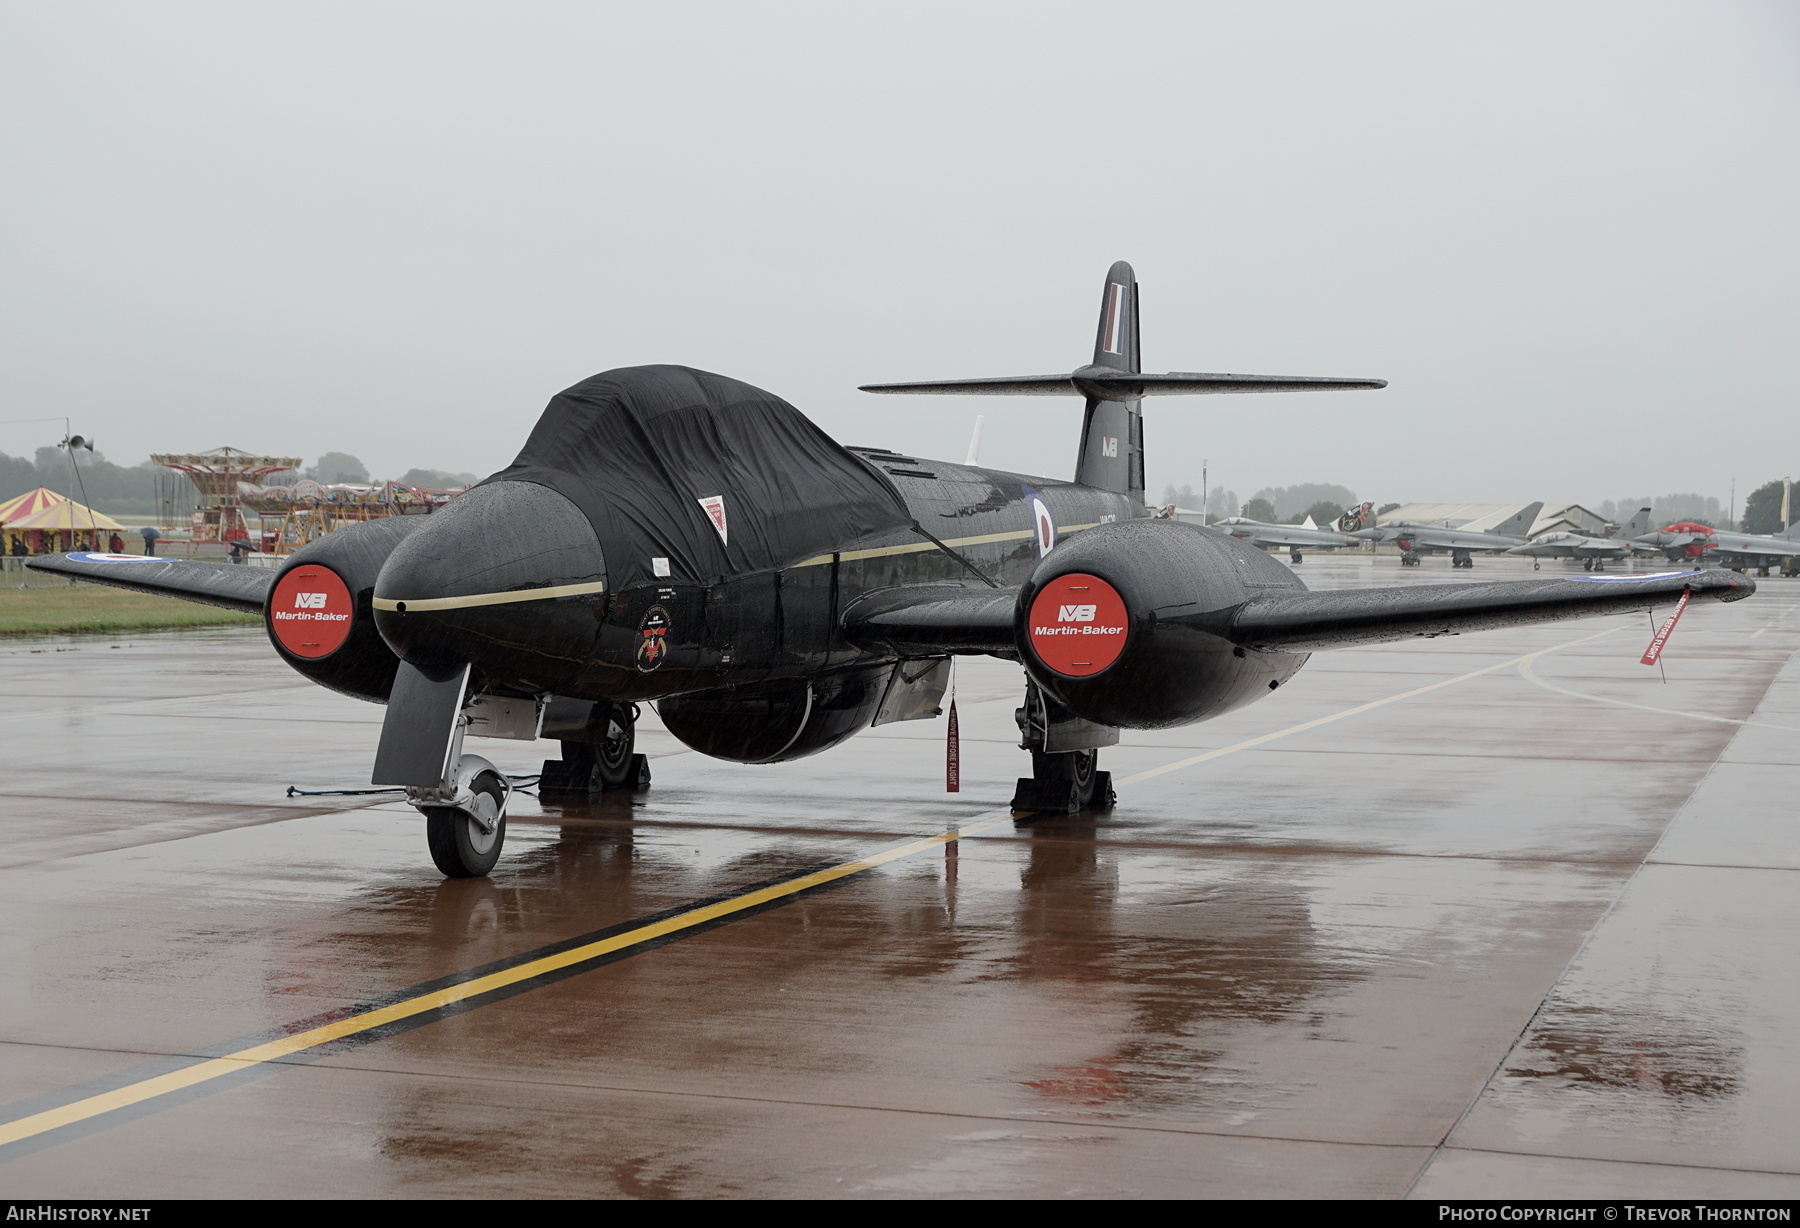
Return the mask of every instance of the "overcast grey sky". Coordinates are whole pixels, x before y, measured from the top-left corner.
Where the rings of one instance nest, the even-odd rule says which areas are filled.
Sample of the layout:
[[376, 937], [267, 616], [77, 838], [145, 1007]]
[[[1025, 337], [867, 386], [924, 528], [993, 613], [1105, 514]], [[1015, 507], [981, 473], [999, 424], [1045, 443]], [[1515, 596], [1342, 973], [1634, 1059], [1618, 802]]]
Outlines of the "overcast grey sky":
[[[1800, 466], [1800, 363], [1794, 340], [1800, 181], [1800, 9], [1785, 3], [868, 4], [32, 3], [0, 5], [4, 419], [65, 413], [115, 461], [220, 444], [307, 456], [346, 449], [387, 475], [416, 465], [488, 473], [509, 461], [551, 393], [606, 367], [671, 361], [733, 374], [787, 397], [839, 439], [960, 460], [976, 413], [986, 413], [984, 463], [1067, 477], [1081, 408], [1076, 400], [868, 397], [857, 382], [1065, 371], [1088, 359], [1104, 270], [1122, 257], [1139, 271], [1147, 368], [1387, 377], [1385, 392], [1163, 399], [1147, 404], [1150, 484], [1199, 481], [1200, 463], [1244, 496], [1263, 484], [1336, 481], [1371, 499], [1598, 499], [1683, 488], [1723, 496]], [[31, 454], [57, 427], [0, 425], [0, 451]]]

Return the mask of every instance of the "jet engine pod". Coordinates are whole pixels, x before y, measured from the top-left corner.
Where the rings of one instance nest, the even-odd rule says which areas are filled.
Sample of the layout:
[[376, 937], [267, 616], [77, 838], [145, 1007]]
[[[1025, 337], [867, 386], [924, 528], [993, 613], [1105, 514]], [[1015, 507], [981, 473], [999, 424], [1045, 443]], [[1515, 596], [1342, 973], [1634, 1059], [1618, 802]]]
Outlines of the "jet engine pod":
[[376, 581], [384, 562], [400, 541], [425, 522], [425, 517], [403, 516], [353, 525], [329, 534], [295, 552], [277, 575], [264, 610], [269, 637], [284, 661], [301, 674], [328, 688], [362, 699], [384, 704], [393, 684], [399, 660], [380, 636], [373, 618], [372, 600]]
[[1137, 520], [1104, 525], [1076, 534], [1044, 558], [1021, 592], [1016, 622], [1021, 659], [1034, 679], [1074, 713], [1091, 721], [1123, 728], [1169, 728], [1212, 717], [1251, 701], [1289, 678], [1305, 661], [1306, 655], [1237, 648], [1227, 637], [1236, 611], [1257, 592], [1305, 587], [1286, 567], [1231, 537], [1177, 521]]

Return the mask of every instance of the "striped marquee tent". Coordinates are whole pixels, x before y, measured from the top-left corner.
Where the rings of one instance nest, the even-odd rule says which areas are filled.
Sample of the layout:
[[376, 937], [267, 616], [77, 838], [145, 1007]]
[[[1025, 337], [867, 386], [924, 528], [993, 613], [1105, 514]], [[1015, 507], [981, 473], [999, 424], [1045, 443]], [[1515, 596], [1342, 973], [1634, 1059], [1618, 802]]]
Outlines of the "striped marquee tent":
[[60, 503], [69, 502], [65, 497], [41, 486], [34, 490], [0, 503], [0, 525], [31, 515]]
[[7, 554], [36, 554], [79, 549], [106, 550], [112, 533], [123, 534], [126, 526], [75, 501], [41, 487], [0, 505], [0, 536]]

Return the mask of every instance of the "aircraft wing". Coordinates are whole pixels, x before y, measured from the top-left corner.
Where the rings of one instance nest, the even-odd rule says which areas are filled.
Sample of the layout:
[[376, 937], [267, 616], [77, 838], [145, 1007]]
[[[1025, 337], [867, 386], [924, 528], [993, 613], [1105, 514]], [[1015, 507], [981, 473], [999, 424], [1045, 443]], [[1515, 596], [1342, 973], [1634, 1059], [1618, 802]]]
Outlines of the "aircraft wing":
[[184, 559], [84, 553], [32, 557], [25, 565], [30, 569], [162, 596], [173, 597], [241, 612], [260, 614], [277, 574], [273, 569]]
[[1016, 655], [1015, 616], [1020, 591], [1017, 586], [995, 588], [970, 584], [917, 584], [871, 593], [859, 598], [844, 612], [843, 623], [848, 638], [864, 646], [884, 648], [901, 656], [934, 655], [938, 653]]
[[1716, 570], [1613, 576], [1576, 576], [1534, 580], [1326, 591], [1286, 591], [1257, 596], [1240, 608], [1225, 637], [1248, 648], [1311, 651], [1651, 609], [1675, 603], [1684, 590], [1692, 590], [1694, 600], [1734, 601], [1754, 593], [1755, 584], [1728, 571]]
[[1773, 537], [1753, 537], [1743, 536], [1727, 542], [1719, 542], [1713, 549], [1721, 555], [1765, 556], [1772, 559], [1776, 559], [1800, 555], [1800, 541]]
[[[1619, 576], [1576, 576], [1534, 580], [1322, 591], [1283, 590], [1254, 597], [1234, 611], [1226, 609], [1205, 629], [1246, 648], [1311, 651], [1646, 610], [1675, 604], [1684, 590], [1692, 590], [1694, 600], [1734, 601], [1754, 593], [1755, 582], [1722, 569]], [[1020, 589], [936, 582], [870, 593], [849, 605], [842, 620], [849, 639], [865, 647], [885, 649], [898, 655], [987, 654], [1017, 658], [1015, 622]]]
[[1354, 546], [1360, 544], [1355, 538], [1325, 530], [1306, 530], [1298, 526], [1271, 526], [1254, 528], [1251, 532], [1231, 534], [1255, 545], [1308, 548], [1338, 548]]

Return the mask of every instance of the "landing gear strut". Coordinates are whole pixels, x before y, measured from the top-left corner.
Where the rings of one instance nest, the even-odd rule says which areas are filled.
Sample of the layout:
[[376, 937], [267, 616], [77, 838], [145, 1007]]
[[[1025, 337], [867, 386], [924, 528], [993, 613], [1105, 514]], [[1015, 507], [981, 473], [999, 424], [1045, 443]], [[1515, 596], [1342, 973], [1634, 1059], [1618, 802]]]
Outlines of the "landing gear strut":
[[1297, 565], [1303, 563], [1303, 556], [1299, 548], [1290, 548], [1290, 559], [1292, 563]]
[[1110, 773], [1097, 768], [1099, 746], [1116, 744], [1119, 731], [1074, 717], [1052, 699], [1047, 699], [1035, 684], [1029, 684], [1025, 704], [1014, 713], [1022, 734], [1021, 748], [1031, 751], [1032, 776], [1018, 778], [1011, 810], [1029, 816], [1047, 813], [1075, 814], [1086, 808], [1110, 809], [1116, 802]]
[[645, 755], [634, 753], [635, 724], [640, 712], [635, 704], [596, 705], [581, 739], [560, 739], [561, 759], [543, 761], [538, 792], [588, 794], [624, 787], [641, 790], [650, 784], [650, 772]]
[[1400, 558], [1400, 562], [1402, 566], [1416, 566], [1420, 565], [1420, 556], [1416, 551], [1406, 550], [1401, 553]]

